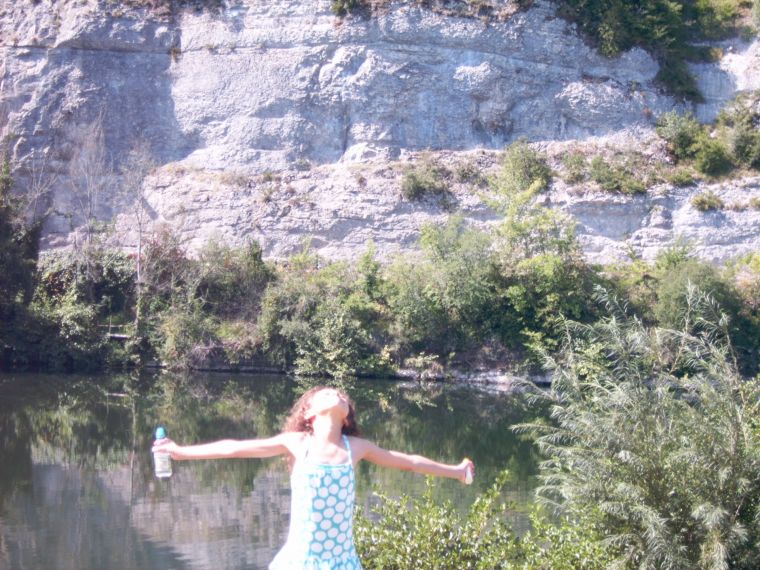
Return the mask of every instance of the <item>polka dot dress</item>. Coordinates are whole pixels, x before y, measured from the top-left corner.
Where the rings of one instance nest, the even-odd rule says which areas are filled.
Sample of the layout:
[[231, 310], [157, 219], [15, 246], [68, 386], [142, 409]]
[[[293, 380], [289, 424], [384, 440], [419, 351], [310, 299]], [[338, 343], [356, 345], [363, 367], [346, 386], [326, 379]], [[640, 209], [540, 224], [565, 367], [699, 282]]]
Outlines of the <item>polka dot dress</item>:
[[355, 479], [351, 451], [347, 436], [342, 437], [349, 456], [348, 462], [343, 464], [322, 464], [310, 462], [308, 456], [296, 462], [291, 477], [291, 514], [290, 527], [286, 543], [269, 566], [269, 570], [361, 570], [361, 565], [354, 546], [353, 537], [353, 515], [355, 495]]

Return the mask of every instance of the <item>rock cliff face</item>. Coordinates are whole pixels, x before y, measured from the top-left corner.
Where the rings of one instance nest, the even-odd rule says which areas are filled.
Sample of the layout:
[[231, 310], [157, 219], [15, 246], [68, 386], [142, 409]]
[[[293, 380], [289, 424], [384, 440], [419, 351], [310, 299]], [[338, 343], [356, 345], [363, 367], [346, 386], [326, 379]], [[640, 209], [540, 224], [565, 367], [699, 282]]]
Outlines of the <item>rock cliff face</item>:
[[[479, 158], [489, 168], [489, 152], [523, 136], [533, 141], [624, 140], [629, 147], [648, 134], [655, 116], [677, 105], [653, 84], [659, 66], [645, 52], [635, 49], [614, 60], [601, 57], [564, 21], [556, 17], [554, 3], [539, 1], [523, 12], [504, 0], [491, 20], [445, 15], [398, 1], [370, 17], [335, 18], [328, 0], [242, 0], [218, 11], [183, 10], [161, 17], [144, 10], [117, 8], [106, 0], [19, 2], [3, 0], [0, 10], [0, 102], [15, 162], [27, 166], [19, 175], [43, 169], [51, 174], [51, 205], [57, 213], [47, 221], [45, 245], [65, 245], [88, 211], [103, 219], [117, 218], [128, 230], [131, 205], [116, 198], [109, 164], [118, 170], [129, 150], [139, 144], [159, 167], [146, 183], [152, 221], [173, 224], [193, 246], [213, 236], [237, 242], [258, 238], [269, 255], [288, 255], [310, 237], [314, 248], [329, 257], [353, 257], [373, 238], [384, 255], [413, 245], [421, 223], [449, 215], [435, 203], [407, 203], [399, 195], [400, 163], [425, 148], [454, 160]], [[616, 257], [629, 246], [649, 254], [681, 233], [695, 236], [705, 256], [718, 259], [758, 246], [758, 211], [730, 212], [714, 219], [688, 210], [688, 189], [664, 198], [618, 199], [556, 185], [549, 200], [576, 216], [589, 256], [600, 259]], [[736, 41], [725, 45], [726, 56], [718, 64], [697, 68], [706, 103], [695, 110], [702, 119], [711, 120], [722, 104], [739, 90], [760, 88], [760, 44]], [[101, 141], [106, 154], [89, 165], [91, 173], [108, 182], [102, 191], [83, 191], [74, 164], [93, 140]], [[484, 224], [495, 215], [464, 187], [455, 192], [457, 205], [471, 218]], [[750, 178], [719, 187], [715, 191], [758, 195], [758, 179]], [[129, 232], [121, 231], [122, 244], [130, 245]]]

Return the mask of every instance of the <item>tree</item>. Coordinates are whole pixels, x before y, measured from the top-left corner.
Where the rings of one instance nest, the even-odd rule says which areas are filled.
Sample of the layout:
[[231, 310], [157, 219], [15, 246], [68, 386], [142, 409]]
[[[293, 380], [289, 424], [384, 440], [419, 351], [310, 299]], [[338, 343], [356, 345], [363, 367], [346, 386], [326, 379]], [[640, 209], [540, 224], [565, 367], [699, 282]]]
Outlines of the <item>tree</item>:
[[95, 257], [95, 237], [98, 232], [99, 224], [97, 217], [103, 193], [113, 183], [113, 169], [106, 152], [103, 128], [104, 117], [102, 112], [93, 122], [85, 126], [81, 135], [81, 142], [74, 152], [69, 163], [69, 183], [73, 200], [73, 211], [67, 213], [75, 224], [78, 220], [84, 232], [84, 244], [80, 244], [75, 233], [74, 252], [82, 256], [86, 280], [91, 279], [94, 268], [93, 258]]
[[147, 143], [141, 141], [134, 144], [132, 149], [120, 169], [121, 177], [120, 193], [126, 204], [125, 211], [129, 212], [137, 235], [137, 247], [135, 263], [136, 268], [135, 315], [134, 323], [137, 334], [140, 335], [142, 328], [142, 314], [144, 307], [143, 291], [144, 293], [142, 268], [143, 262], [143, 245], [145, 236], [151, 217], [145, 189], [145, 180], [155, 167], [154, 163], [148, 151]]

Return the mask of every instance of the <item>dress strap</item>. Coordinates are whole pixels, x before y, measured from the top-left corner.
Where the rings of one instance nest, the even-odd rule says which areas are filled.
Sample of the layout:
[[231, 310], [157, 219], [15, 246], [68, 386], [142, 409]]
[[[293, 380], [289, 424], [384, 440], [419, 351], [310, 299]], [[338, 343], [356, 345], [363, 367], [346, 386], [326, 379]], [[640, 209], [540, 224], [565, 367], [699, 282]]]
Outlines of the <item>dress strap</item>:
[[307, 434], [305, 438], [305, 444], [304, 446], [305, 448], [302, 459], [303, 460], [305, 461], [308, 457], [311, 445], [312, 440], [312, 436], [308, 434]]
[[352, 453], [350, 444], [347, 436], [346, 435], [342, 435], [343, 442], [346, 447], [348, 454], [348, 460], [349, 458], [348, 464], [353, 465]]

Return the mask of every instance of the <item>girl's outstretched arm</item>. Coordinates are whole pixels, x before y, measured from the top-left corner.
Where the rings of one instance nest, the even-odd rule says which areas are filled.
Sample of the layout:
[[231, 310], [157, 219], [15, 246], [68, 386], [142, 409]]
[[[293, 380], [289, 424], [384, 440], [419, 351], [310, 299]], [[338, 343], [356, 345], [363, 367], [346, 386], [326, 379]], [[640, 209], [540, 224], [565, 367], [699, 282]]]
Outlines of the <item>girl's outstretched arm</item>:
[[419, 455], [411, 455], [396, 451], [384, 449], [369, 441], [353, 437], [352, 446], [356, 460], [364, 459], [381, 466], [411, 471], [423, 474], [457, 479], [461, 482], [466, 482], [467, 470], [474, 474], [474, 464], [470, 459], [464, 459], [460, 464], [444, 464]]
[[291, 453], [302, 442], [303, 434], [291, 432], [282, 433], [270, 438], [245, 440], [222, 440], [204, 444], [181, 446], [168, 439], [158, 442], [152, 447], [152, 452], [168, 452], [173, 460], [219, 459], [228, 458], [266, 458]]

